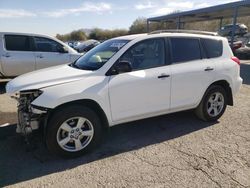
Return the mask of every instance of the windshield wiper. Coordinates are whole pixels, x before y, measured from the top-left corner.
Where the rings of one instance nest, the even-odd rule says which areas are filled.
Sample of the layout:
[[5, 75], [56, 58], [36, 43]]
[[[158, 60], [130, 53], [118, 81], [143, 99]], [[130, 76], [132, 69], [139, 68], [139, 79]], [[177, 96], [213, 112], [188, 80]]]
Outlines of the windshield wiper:
[[81, 68], [74, 63], [72, 63], [68, 65], [74, 68], [80, 69]]
[[83, 70], [87, 70], [94, 71], [98, 69], [95, 67], [85, 66], [81, 66], [81, 67], [75, 64], [76, 63], [72, 63], [68, 65], [71, 66], [71, 67]]

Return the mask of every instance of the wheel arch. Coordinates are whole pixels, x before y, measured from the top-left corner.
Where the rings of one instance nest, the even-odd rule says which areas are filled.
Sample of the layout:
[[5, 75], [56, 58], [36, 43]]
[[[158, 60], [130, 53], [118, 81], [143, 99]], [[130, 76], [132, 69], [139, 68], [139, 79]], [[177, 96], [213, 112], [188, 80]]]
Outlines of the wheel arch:
[[5, 76], [2, 72], [1, 61], [0, 62], [0, 78], [5, 78]]
[[82, 100], [77, 100], [68, 102], [60, 105], [49, 111], [44, 125], [45, 125], [45, 127], [44, 131], [46, 131], [46, 129], [47, 125], [54, 113], [67, 106], [76, 105], [81, 105], [89, 108], [95, 112], [100, 118], [101, 121], [104, 128], [104, 129], [108, 129], [109, 127], [109, 122], [107, 116], [104, 111], [99, 104], [95, 101], [91, 99], [80, 99]]
[[0, 71], [0, 78], [5, 78], [5, 77]]
[[224, 80], [219, 80], [214, 82], [208, 87], [208, 88], [212, 86], [212, 85], [216, 85], [220, 86], [224, 88], [226, 92], [228, 101], [227, 102], [228, 105], [233, 106], [233, 99], [232, 90], [228, 81]]

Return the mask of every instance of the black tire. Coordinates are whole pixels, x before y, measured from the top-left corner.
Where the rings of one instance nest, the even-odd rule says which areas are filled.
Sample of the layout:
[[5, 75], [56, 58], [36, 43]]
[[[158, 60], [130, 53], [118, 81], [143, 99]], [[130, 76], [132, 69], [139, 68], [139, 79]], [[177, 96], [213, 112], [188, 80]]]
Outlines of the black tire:
[[[79, 105], [74, 105], [70, 106], [66, 106], [55, 112], [50, 119], [47, 126], [45, 138], [46, 144], [49, 151], [53, 154], [66, 158], [73, 158], [78, 157], [90, 151], [95, 148], [100, 144], [102, 137], [102, 126], [99, 118], [96, 113], [92, 110], [86, 107]], [[59, 129], [64, 122], [73, 117], [81, 117], [85, 118], [90, 122], [91, 122], [94, 132], [91, 140], [86, 147], [82, 149], [79, 151], [67, 151], [61, 147], [58, 143], [57, 138]]]
[[[226, 109], [227, 105], [227, 95], [225, 89], [222, 87], [217, 85], [213, 85], [208, 88], [199, 105], [195, 110], [195, 114], [196, 114], [198, 118], [204, 121], [215, 121], [219, 119], [224, 113]], [[220, 93], [224, 98], [224, 103], [222, 109], [221, 107], [219, 114], [215, 116], [211, 116], [208, 111], [208, 101], [213, 94], [215, 94], [216, 93]]]

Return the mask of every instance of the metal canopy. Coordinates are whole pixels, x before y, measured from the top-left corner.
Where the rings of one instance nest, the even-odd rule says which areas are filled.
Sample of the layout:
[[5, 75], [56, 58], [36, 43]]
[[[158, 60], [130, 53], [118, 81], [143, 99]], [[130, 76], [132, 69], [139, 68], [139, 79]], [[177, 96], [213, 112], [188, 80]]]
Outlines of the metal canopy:
[[205, 8], [187, 11], [183, 12], [175, 13], [157, 17], [149, 18], [148, 19], [149, 22], [162, 22], [160, 21], [167, 22], [174, 22], [178, 21], [179, 18], [181, 22], [194, 22], [211, 20], [227, 18], [231, 18], [234, 16], [236, 7], [238, 10], [238, 17], [249, 16], [250, 16], [250, 0], [243, 0], [245, 1], [240, 1], [231, 3], [214, 6]]
[[152, 22], [176, 22], [177, 26], [177, 29], [180, 29], [182, 24], [184, 26], [185, 23], [196, 22], [212, 20], [220, 20], [220, 27], [219, 25], [220, 29], [222, 25], [222, 20], [225, 18], [232, 18], [232, 24], [234, 25], [231, 36], [231, 47], [233, 46], [235, 31], [235, 26], [237, 22], [237, 17], [250, 16], [250, 0], [241, 0], [243, 1], [239, 1], [210, 7], [193, 10], [175, 13], [156, 17], [148, 18], [147, 21], [147, 29], [149, 33], [149, 23]]

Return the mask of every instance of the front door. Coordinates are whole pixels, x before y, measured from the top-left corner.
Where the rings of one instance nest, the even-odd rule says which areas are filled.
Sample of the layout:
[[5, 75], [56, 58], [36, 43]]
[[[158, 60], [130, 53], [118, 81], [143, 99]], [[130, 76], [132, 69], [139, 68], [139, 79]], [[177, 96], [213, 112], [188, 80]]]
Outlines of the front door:
[[45, 68], [52, 66], [66, 64], [66, 63], [70, 63], [70, 54], [68, 53], [62, 53], [61, 48], [62, 50], [63, 46], [57, 42], [53, 40], [43, 37], [34, 37], [34, 41], [36, 49], [36, 69], [40, 69]]
[[111, 111], [113, 121], [116, 122], [137, 119], [163, 112], [168, 111], [170, 106], [170, 71], [169, 66], [166, 65], [165, 52], [165, 42], [163, 38], [151, 39], [140, 42], [136, 44], [126, 51], [118, 61], [129, 61], [132, 66], [132, 72], [124, 73], [111, 76], [109, 82], [109, 91]]

